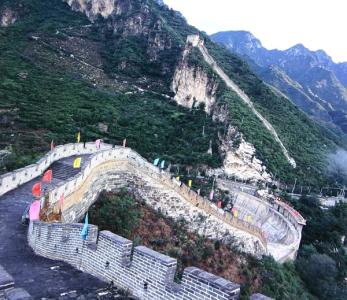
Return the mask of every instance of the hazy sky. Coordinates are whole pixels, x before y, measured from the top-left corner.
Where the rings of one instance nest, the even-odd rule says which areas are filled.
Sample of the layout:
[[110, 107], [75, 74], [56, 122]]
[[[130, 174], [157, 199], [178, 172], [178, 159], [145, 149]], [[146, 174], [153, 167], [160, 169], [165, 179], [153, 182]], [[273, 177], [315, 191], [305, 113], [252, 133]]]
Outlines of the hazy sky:
[[183, 13], [190, 24], [210, 34], [218, 31], [235, 30], [246, 30], [252, 32], [256, 37], [260, 39], [265, 47], [269, 49], [277, 48], [280, 49], [286, 49], [296, 44], [301, 43], [311, 50], [323, 49], [331, 56], [335, 62], [347, 61], [347, 0], [164, 0], [167, 5]]

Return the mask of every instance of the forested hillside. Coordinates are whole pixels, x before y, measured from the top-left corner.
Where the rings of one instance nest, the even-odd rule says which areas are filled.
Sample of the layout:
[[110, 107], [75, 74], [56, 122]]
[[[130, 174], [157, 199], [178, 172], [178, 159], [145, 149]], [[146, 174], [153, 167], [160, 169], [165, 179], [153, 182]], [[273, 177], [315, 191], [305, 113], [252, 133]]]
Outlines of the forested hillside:
[[[75, 12], [63, 1], [16, 0], [18, 1], [0, 1], [0, 12], [11, 10], [14, 23], [0, 28], [1, 73], [0, 78], [0, 147], [5, 155], [2, 172], [28, 164], [48, 149], [52, 139], [58, 144], [75, 141], [75, 134], [80, 130], [84, 141], [102, 137], [106, 142], [119, 143], [126, 137], [129, 145], [150, 160], [159, 155], [171, 163], [215, 168], [222, 165], [224, 155], [220, 148], [221, 142], [220, 137], [225, 134], [226, 124], [213, 122], [211, 115], [206, 115], [201, 106], [191, 109], [179, 107], [175, 102], [170, 88], [173, 75], [185, 45], [187, 35], [199, 33], [197, 29], [189, 26], [180, 14], [154, 1], [119, 1], [122, 13], [105, 18], [98, 14], [88, 19], [83, 13]], [[245, 63], [201, 34], [210, 53], [225, 71], [250, 97], [258, 109], [274, 126], [288, 150], [297, 162], [298, 167], [294, 169], [288, 164], [276, 143], [259, 121], [241, 101], [219, 81], [216, 106], [227, 104], [230, 111], [230, 122], [256, 147], [257, 155], [277, 178], [290, 183], [296, 178], [303, 183], [318, 185], [328, 181], [324, 171], [326, 154], [344, 144], [336, 136], [315, 124], [290, 102], [274, 93], [253, 74]], [[199, 56], [190, 61], [199, 67]], [[206, 153], [212, 140], [212, 156]]]

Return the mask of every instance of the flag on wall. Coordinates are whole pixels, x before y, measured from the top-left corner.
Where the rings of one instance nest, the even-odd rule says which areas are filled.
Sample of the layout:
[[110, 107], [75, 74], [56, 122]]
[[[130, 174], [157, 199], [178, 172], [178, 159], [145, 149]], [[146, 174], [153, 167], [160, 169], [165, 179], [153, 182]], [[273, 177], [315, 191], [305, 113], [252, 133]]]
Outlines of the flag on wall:
[[164, 159], [161, 163], [160, 168], [163, 169], [165, 168], [165, 161]]
[[127, 144], [127, 140], [126, 137], [123, 141], [123, 147], [125, 148]]
[[80, 143], [81, 138], [81, 134], [79, 131], [77, 134], [77, 143]]
[[97, 139], [95, 142], [96, 148], [99, 149], [100, 149], [101, 143], [101, 139]]
[[154, 166], [158, 166], [160, 159], [161, 158], [156, 158], [153, 163]]
[[209, 197], [210, 200], [212, 201], [214, 197], [214, 190], [211, 190]]
[[64, 203], [64, 193], [62, 193], [59, 200], [59, 208], [61, 211]]
[[40, 182], [35, 184], [34, 184], [32, 188], [32, 192], [33, 196], [37, 197], [41, 197], [41, 184]]
[[29, 219], [32, 221], [41, 219], [40, 218], [40, 202], [38, 199], [31, 204], [29, 211]]
[[188, 183], [188, 185], [191, 189], [192, 185], [192, 180], [189, 180]]
[[80, 231], [80, 235], [84, 241], [85, 239], [86, 241], [88, 234], [88, 211], [85, 217], [84, 225], [81, 232]]
[[252, 220], [252, 216], [248, 215], [246, 218], [247, 223], [248, 222], [251, 222]]
[[51, 183], [53, 178], [53, 175], [52, 170], [47, 170], [44, 174], [42, 180], [43, 182], [47, 183]]
[[53, 151], [55, 147], [54, 142], [52, 139], [50, 146], [51, 151]]
[[76, 168], [80, 168], [81, 164], [81, 157], [79, 157], [75, 159], [73, 163], [73, 168], [78, 169]]

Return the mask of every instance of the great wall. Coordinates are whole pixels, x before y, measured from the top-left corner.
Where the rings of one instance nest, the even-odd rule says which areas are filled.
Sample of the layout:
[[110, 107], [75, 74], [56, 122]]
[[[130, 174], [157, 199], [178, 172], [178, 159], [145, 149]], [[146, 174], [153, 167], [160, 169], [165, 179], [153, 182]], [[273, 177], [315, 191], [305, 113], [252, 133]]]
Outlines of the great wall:
[[[170, 173], [158, 169], [131, 149], [104, 144], [98, 149], [94, 143], [70, 144], [58, 146], [34, 164], [4, 175], [0, 176], [0, 204], [6, 195], [16, 198], [22, 197], [21, 188], [40, 176], [50, 167], [62, 175], [54, 179], [49, 189], [47, 201], [48, 213], [57, 213], [60, 194], [66, 195], [62, 209], [61, 222], [48, 223], [37, 221], [31, 223], [27, 235], [29, 245], [37, 255], [66, 262], [76, 268], [106, 281], [113, 281], [116, 285], [130, 290], [132, 294], [142, 299], [239, 299], [240, 286], [196, 268], [186, 268], [181, 284], [175, 284], [173, 280], [177, 264], [176, 260], [141, 246], [135, 247], [132, 255], [132, 242], [112, 233], [103, 231], [99, 232], [97, 226], [89, 225], [88, 239], [84, 242], [80, 237], [79, 233], [83, 225], [78, 223], [103, 190], [116, 191], [124, 187], [131, 189], [144, 199], [148, 205], [174, 219], [185, 218], [191, 225], [190, 229], [211, 238], [226, 240], [233, 236], [239, 243], [240, 249], [258, 256], [265, 254], [271, 255], [280, 262], [295, 258], [301, 239], [301, 230], [306, 221], [294, 210], [283, 202], [270, 203], [245, 193], [239, 192], [234, 203], [240, 213], [239, 217], [235, 218], [172, 177]], [[72, 158], [81, 155], [83, 163], [80, 172], [64, 177], [64, 172], [70, 172]], [[247, 223], [244, 219], [246, 215], [252, 215], [252, 221]]]

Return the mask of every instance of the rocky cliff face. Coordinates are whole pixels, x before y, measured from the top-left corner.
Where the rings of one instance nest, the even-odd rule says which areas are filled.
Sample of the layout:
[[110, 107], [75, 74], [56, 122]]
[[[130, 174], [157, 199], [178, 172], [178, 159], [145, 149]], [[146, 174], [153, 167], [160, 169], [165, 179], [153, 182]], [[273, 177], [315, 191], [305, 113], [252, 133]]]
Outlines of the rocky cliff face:
[[17, 13], [13, 10], [9, 8], [0, 9], [0, 27], [6, 27], [16, 22], [17, 18]]
[[204, 104], [206, 113], [211, 113], [212, 110], [216, 101], [216, 92], [218, 85], [216, 81], [208, 75], [206, 71], [202, 67], [198, 66], [189, 65], [188, 60], [188, 56], [191, 50], [189, 46], [184, 51], [181, 61], [176, 68], [172, 83], [171, 89], [175, 94], [174, 98], [178, 104], [188, 108], [191, 108], [200, 104]]
[[227, 105], [218, 105], [216, 97], [216, 93], [218, 88], [218, 82], [213, 72], [208, 72], [208, 67], [201, 65], [194, 65], [189, 63], [189, 56], [192, 55], [193, 48], [191, 48], [199, 42], [198, 36], [195, 41], [188, 37], [187, 44], [183, 52], [181, 60], [176, 68], [171, 87], [172, 91], [176, 94], [174, 98], [178, 104], [188, 108], [203, 104], [206, 112], [212, 115], [214, 121], [224, 123], [229, 128], [225, 136], [219, 135], [221, 143], [220, 151], [223, 153], [225, 158], [221, 169], [211, 170], [210, 174], [220, 175], [224, 175], [228, 177], [235, 177], [241, 180], [247, 180], [253, 182], [264, 181], [271, 181], [271, 176], [266, 172], [266, 168], [260, 160], [255, 157], [256, 150], [252, 144], [246, 142], [244, 138], [237, 128], [230, 125], [230, 117], [229, 110]]

